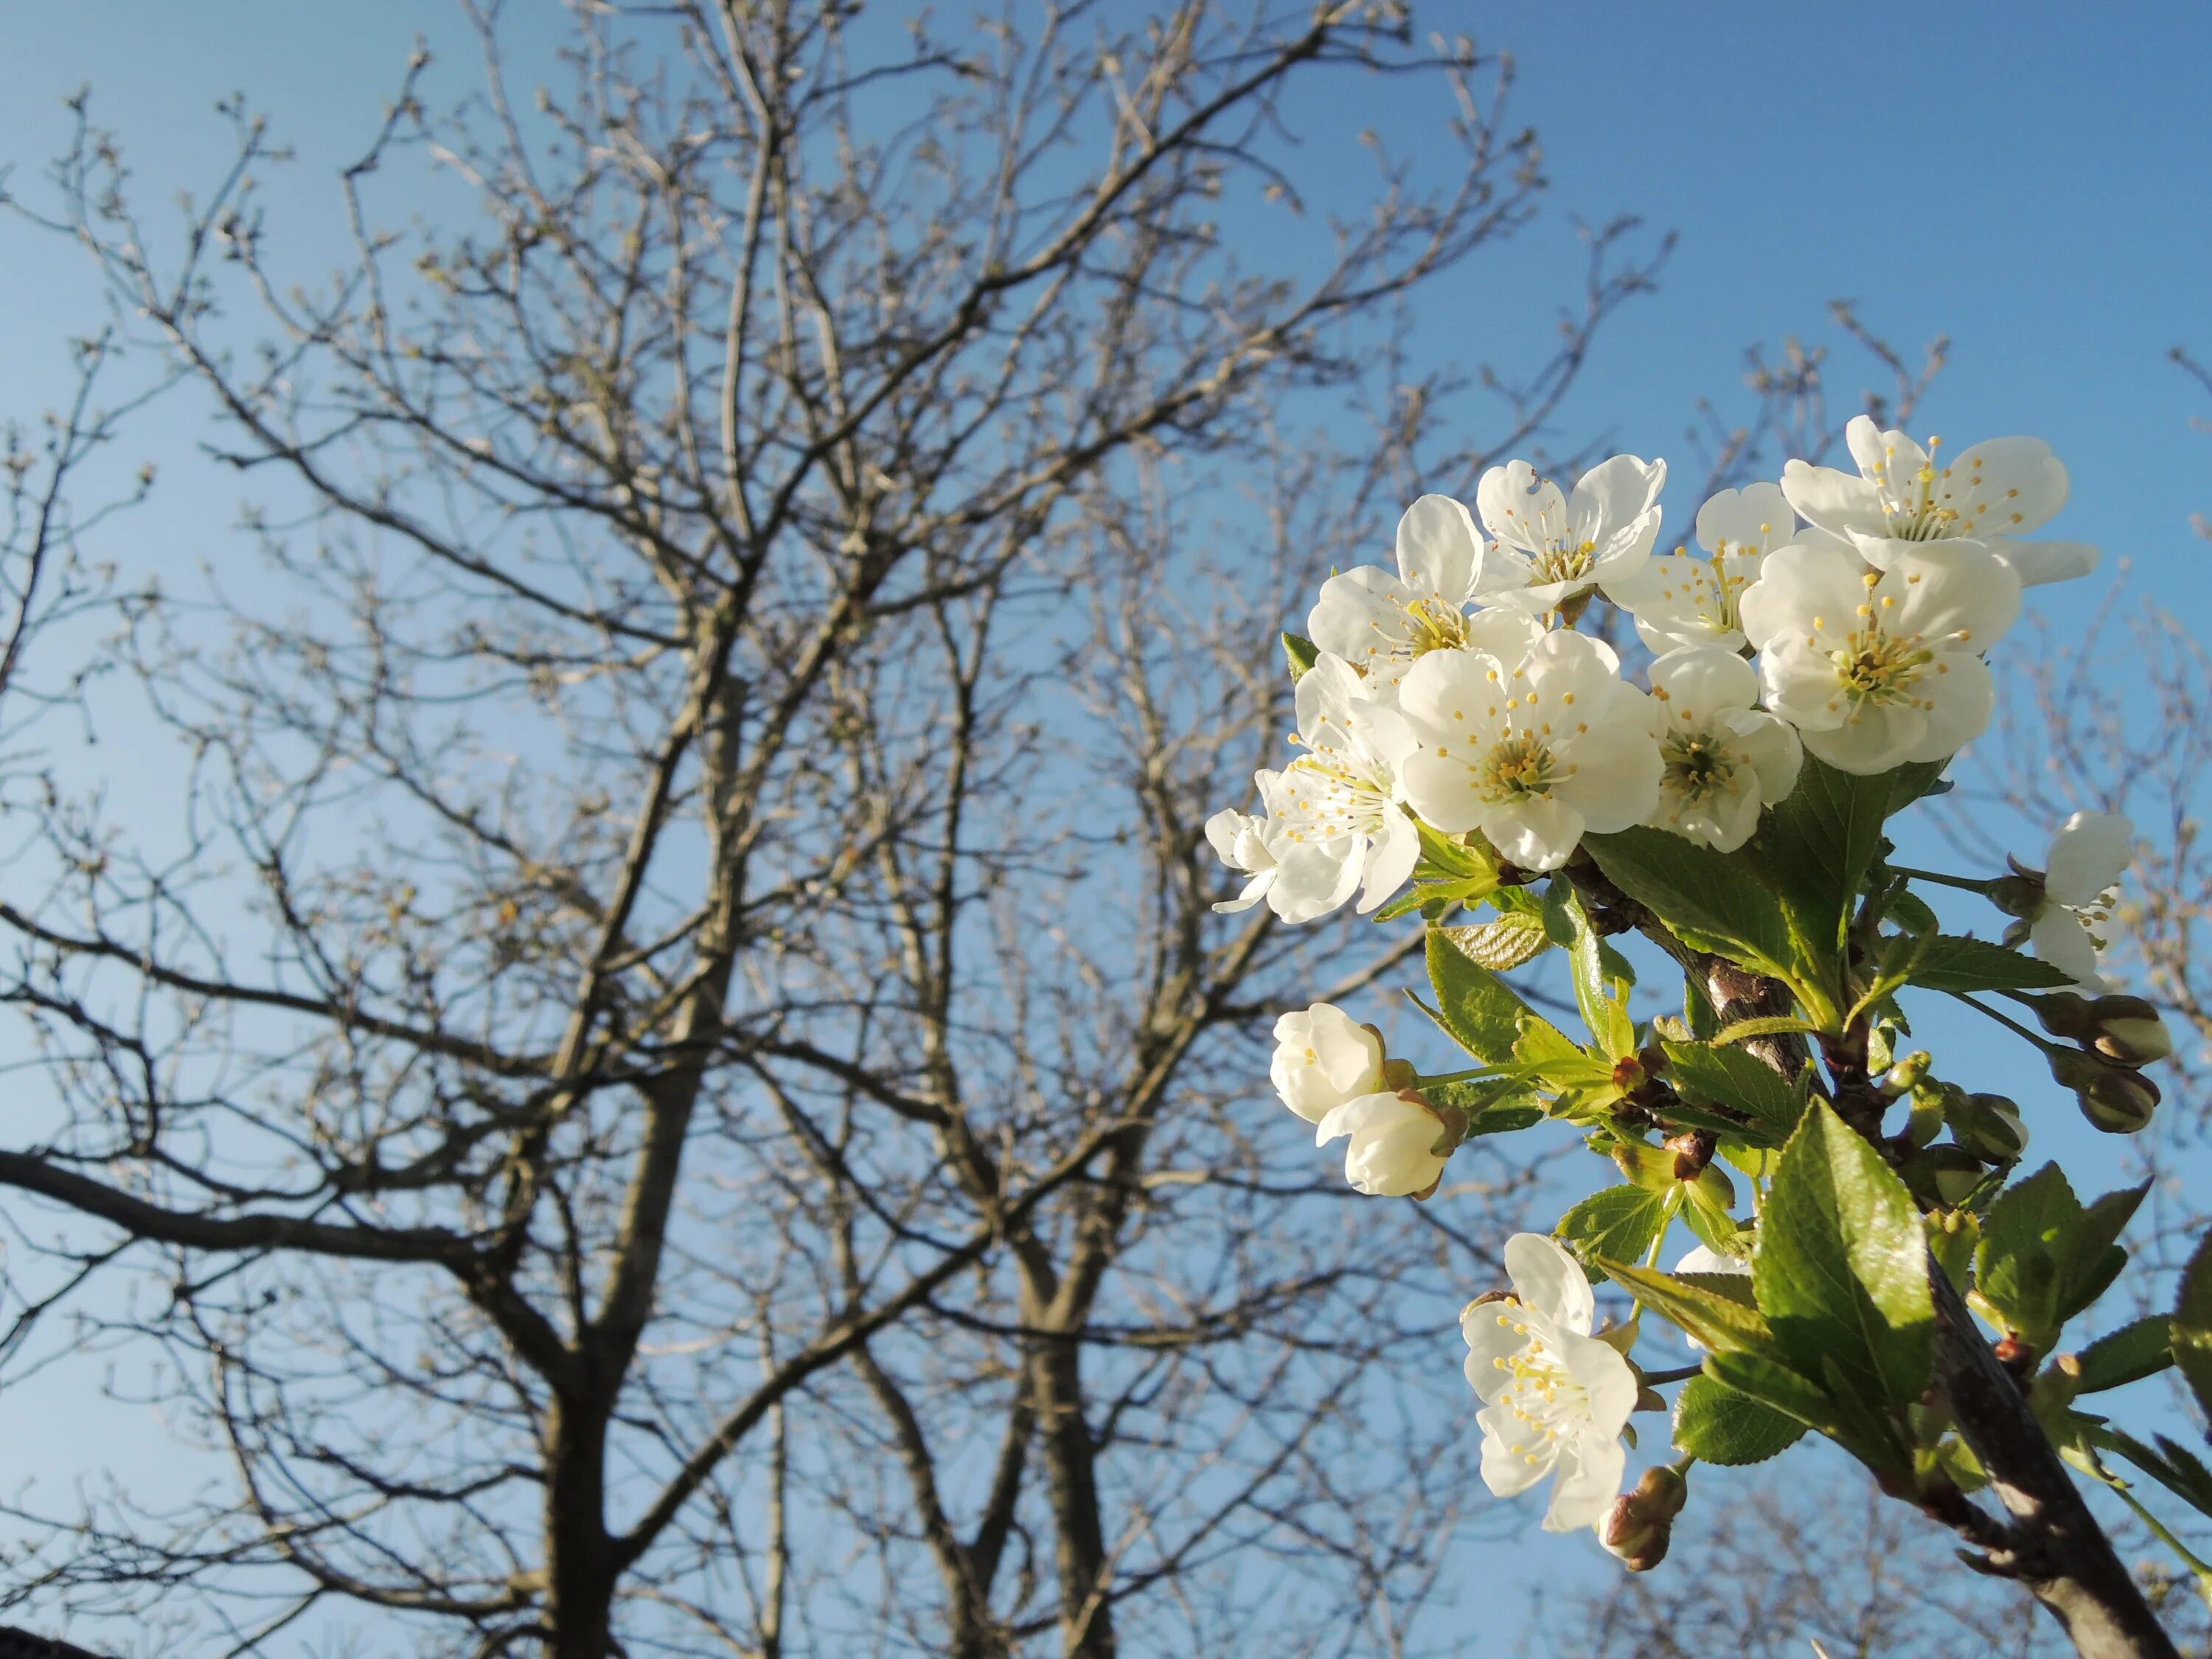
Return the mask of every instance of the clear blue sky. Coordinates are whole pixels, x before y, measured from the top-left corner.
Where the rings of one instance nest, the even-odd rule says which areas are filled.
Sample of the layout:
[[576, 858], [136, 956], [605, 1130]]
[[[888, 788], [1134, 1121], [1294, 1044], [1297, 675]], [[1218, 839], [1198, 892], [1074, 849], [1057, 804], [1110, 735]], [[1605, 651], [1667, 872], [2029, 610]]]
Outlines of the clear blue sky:
[[[2048, 437], [2073, 471], [2075, 497], [2054, 533], [2100, 542], [2196, 623], [2212, 623], [2212, 546], [2189, 533], [2188, 514], [2212, 510], [2212, 436], [2189, 428], [2207, 400], [2164, 356], [2178, 343], [2212, 353], [2212, 118], [2206, 113], [2212, 5], [2086, 6], [2049, 0], [1939, 5], [1878, 0], [1849, 8], [1719, 0], [1689, 5], [1465, 0], [1437, 14], [1519, 60], [1518, 116], [1541, 130], [1553, 194], [1539, 226], [1423, 307], [1424, 337], [1438, 354], [1524, 362], [1541, 352], [1555, 303], [1578, 281], [1582, 254], [1570, 222], [1632, 212], [1681, 239], [1662, 288], [1620, 319], [1560, 421], [1569, 438], [1599, 431], [1642, 454], [1678, 450], [1694, 398], [1736, 394], [1742, 349], [1796, 331], [1826, 341], [1826, 303], [1850, 298], [1869, 323], [1909, 347], [1948, 332], [1954, 362], [1919, 425], [1957, 443], [2021, 430]], [[458, 77], [474, 47], [447, 0], [71, 0], [9, 8], [0, 68], [0, 156], [22, 190], [67, 134], [59, 95], [88, 80], [104, 119], [123, 131], [147, 198], [210, 181], [228, 155], [214, 97], [242, 89], [303, 155], [283, 195], [319, 236], [341, 234], [328, 173], [366, 141], [417, 33], [428, 34]], [[0, 414], [28, 417], [62, 392], [60, 336], [94, 322], [82, 264], [0, 225]], [[58, 1377], [0, 1399], [0, 1444], [18, 1449], [33, 1413], [48, 1475], [74, 1468], [92, 1436], [120, 1463], [151, 1466], [163, 1443], [141, 1416], [84, 1403], [79, 1382]], [[179, 568], [224, 552], [234, 486], [189, 469], [134, 533]], [[1583, 1562], [1588, 1544], [1569, 1540], [1531, 1555], [1484, 1551], [1462, 1568], [1476, 1583], [1520, 1585], [1532, 1561]], [[510, 27], [549, 39], [563, 17], [556, 0], [510, 0]], [[1840, 349], [1833, 392], [1842, 404], [1875, 378]], [[1389, 94], [1352, 88], [1348, 125], [1384, 118], [1356, 102]], [[1667, 498], [1674, 534], [1696, 507], [1680, 488]], [[1315, 166], [1353, 178], [1316, 143]]]

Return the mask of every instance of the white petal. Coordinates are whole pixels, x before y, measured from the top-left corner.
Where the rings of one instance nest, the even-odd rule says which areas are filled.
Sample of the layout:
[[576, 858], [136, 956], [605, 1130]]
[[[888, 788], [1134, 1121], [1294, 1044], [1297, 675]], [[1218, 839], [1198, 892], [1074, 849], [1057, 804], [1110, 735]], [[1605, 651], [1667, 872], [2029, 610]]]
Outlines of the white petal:
[[1969, 447], [1941, 470], [1933, 491], [1936, 503], [1956, 514], [1954, 534], [1972, 537], [2026, 536], [2046, 523], [2064, 505], [2069, 488], [2067, 469], [2052, 454], [2048, 444], [2033, 437], [2008, 437], [1985, 441]]
[[1790, 541], [1796, 524], [1794, 512], [1779, 485], [1761, 481], [1737, 489], [1719, 491], [1700, 507], [1695, 521], [1695, 535], [1700, 545], [1717, 556], [1747, 553], [1762, 554]]
[[1362, 696], [1361, 676], [1342, 656], [1324, 650], [1297, 682], [1293, 696], [1298, 732], [1310, 743], [1324, 723], [1341, 727], [1346, 723], [1352, 702]]
[[1486, 471], [1478, 483], [1476, 506], [1484, 528], [1493, 537], [1512, 547], [1531, 552], [1540, 551], [1567, 533], [1569, 526], [1565, 501], [1556, 485], [1540, 477], [1528, 461], [1516, 460]]
[[1670, 1271], [1675, 1274], [1705, 1273], [1748, 1276], [1752, 1271], [1751, 1263], [1744, 1257], [1720, 1253], [1701, 1243], [1684, 1254]]
[[2086, 907], [2121, 880], [2132, 859], [2134, 832], [2131, 820], [2124, 816], [2099, 811], [2075, 811], [2052, 838], [2045, 861], [2045, 892], [2058, 905]]
[[1550, 1474], [1559, 1458], [1555, 1443], [1531, 1436], [1525, 1439], [1518, 1437], [1527, 1431], [1507, 1407], [1492, 1406], [1477, 1413], [1476, 1420], [1483, 1431], [1480, 1471], [1486, 1486], [1498, 1498], [1511, 1498], [1535, 1486]]
[[1493, 688], [1500, 684], [1513, 657], [1500, 658], [1482, 651], [1450, 650], [1429, 652], [1413, 664], [1399, 686], [1398, 709], [1420, 742], [1431, 745], [1452, 744], [1467, 734], [1469, 719], [1479, 716], [1497, 695]]
[[1585, 824], [1582, 813], [1559, 799], [1534, 797], [1504, 805], [1480, 804], [1480, 827], [1494, 848], [1510, 862], [1530, 871], [1549, 871], [1563, 866], [1579, 842]]
[[1349, 901], [1358, 884], [1360, 865], [1353, 837], [1343, 836], [1328, 842], [1297, 844], [1283, 854], [1274, 882], [1266, 895], [1270, 909], [1283, 921], [1294, 924], [1311, 921], [1334, 911]]
[[1869, 480], [1835, 470], [1793, 459], [1786, 463], [1779, 487], [1797, 515], [1822, 528], [1841, 532], [1854, 527], [1877, 530], [1885, 523], [1879, 492]]
[[1374, 566], [1361, 566], [1331, 576], [1323, 585], [1306, 623], [1309, 635], [1321, 652], [1339, 656], [1364, 669], [1376, 658], [1411, 649], [1406, 605], [1413, 597], [1387, 571]]
[[1994, 678], [1985, 664], [1963, 651], [1943, 653], [1939, 659], [1948, 674], [1923, 673], [1916, 689], [1924, 693], [1931, 707], [1925, 711], [1925, 727], [1918, 740], [1909, 746], [1901, 758], [1918, 762], [1936, 760], [1954, 754], [1987, 730], [1994, 714], [1996, 697]]
[[1404, 799], [1432, 828], [1447, 834], [1459, 834], [1479, 828], [1486, 808], [1475, 791], [1473, 772], [1455, 754], [1449, 757], [1425, 750], [1407, 760], [1399, 779]]
[[[1568, 507], [1570, 520], [1586, 539], [1600, 539], [1642, 519], [1653, 509], [1664, 487], [1668, 470], [1663, 460], [1647, 463], [1634, 455], [1615, 455], [1584, 473], [1576, 485]], [[1657, 520], [1654, 514], [1652, 528], [1656, 532]]]
[[1487, 654], [1508, 663], [1516, 662], [1544, 639], [1547, 630], [1538, 619], [1520, 608], [1492, 607], [1477, 611], [1466, 619], [1463, 650]]
[[1510, 1301], [1486, 1303], [1468, 1307], [1461, 1316], [1462, 1333], [1470, 1352], [1463, 1369], [1470, 1385], [1486, 1405], [1514, 1381], [1510, 1370], [1500, 1368], [1498, 1361], [1508, 1360], [1528, 1346], [1528, 1337], [1515, 1328], [1518, 1305]]
[[1893, 599], [1895, 605], [1883, 607], [1883, 626], [1895, 631], [1917, 633], [1929, 638], [1960, 635], [1978, 653], [1990, 648], [2017, 619], [2020, 608], [2020, 580], [1978, 542], [1954, 541], [1923, 544], [1892, 559], [1875, 592], [1875, 604]]
[[1367, 914], [1380, 907], [1406, 883], [1417, 863], [1420, 848], [1419, 832], [1412, 819], [1394, 806], [1385, 809], [1381, 829], [1368, 852], [1358, 914]]
[[1533, 1310], [1569, 1333], [1586, 1336], [1594, 1324], [1595, 1304], [1592, 1291], [1583, 1269], [1556, 1239], [1540, 1233], [1520, 1232], [1508, 1238], [1503, 1261], [1517, 1297]]
[[2098, 954], [2093, 939], [2085, 925], [2069, 911], [2057, 905], [2048, 905], [2031, 922], [2029, 939], [2036, 956], [2078, 982], [2098, 981]]
[[1828, 730], [1816, 730], [1800, 723], [1801, 736], [1807, 750], [1832, 767], [1856, 775], [1869, 775], [1889, 770], [1905, 762], [1924, 742], [1929, 728], [1928, 716], [1919, 709], [1899, 706], [1868, 706], [1850, 713], [1842, 723]]
[[1997, 540], [1990, 543], [1990, 551], [2013, 571], [2024, 586], [2034, 586], [2087, 575], [2098, 567], [2102, 550], [2096, 545], [2075, 542]]
[[1541, 1527], [1547, 1533], [1569, 1533], [1595, 1525], [1605, 1517], [1620, 1492], [1626, 1471], [1626, 1454], [1617, 1439], [1608, 1442], [1584, 1441], [1562, 1449], [1559, 1460], [1559, 1474]]
[[1396, 552], [1401, 574], [1406, 584], [1425, 596], [1431, 594], [1454, 605], [1463, 602], [1471, 591], [1480, 557], [1480, 538], [1467, 507], [1449, 495], [1431, 494], [1419, 496], [1401, 518], [1396, 534]]
[[1726, 709], [1747, 709], [1758, 697], [1758, 678], [1751, 665], [1735, 653], [1709, 647], [1692, 647], [1671, 653], [1655, 659], [1648, 672], [1655, 692], [1663, 691], [1670, 716], [1691, 711], [1702, 721]]
[[1776, 550], [1762, 564], [1759, 580], [1744, 592], [1738, 605], [1744, 631], [1753, 647], [1763, 651], [1778, 637], [1814, 631], [1816, 623], [1822, 631], [1846, 632], [1852, 625], [1856, 606], [1863, 600], [1863, 562], [1833, 545], [1814, 545], [1799, 542]]

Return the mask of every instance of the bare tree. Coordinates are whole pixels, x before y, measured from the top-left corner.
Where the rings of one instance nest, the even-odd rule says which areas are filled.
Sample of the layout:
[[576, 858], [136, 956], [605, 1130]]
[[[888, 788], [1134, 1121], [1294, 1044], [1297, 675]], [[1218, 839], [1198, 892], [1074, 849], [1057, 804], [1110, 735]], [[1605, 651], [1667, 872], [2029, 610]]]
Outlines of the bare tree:
[[[173, 796], [87, 767], [55, 721], [97, 700], [10, 683], [18, 775], [3, 995], [26, 1018], [51, 1098], [0, 1150], [18, 1315], [47, 1314], [86, 1276], [76, 1333], [159, 1350], [167, 1409], [228, 1462], [229, 1486], [172, 1511], [103, 1499], [15, 1551], [1, 1604], [127, 1616], [149, 1645], [268, 1652], [323, 1621], [430, 1653], [939, 1653], [1405, 1650], [1471, 1481], [1444, 1308], [1488, 1273], [1483, 1240], [1419, 1209], [1358, 1230], [1289, 1137], [1249, 1133], [1258, 1024], [1332, 952], [1345, 995], [1388, 965], [1334, 932], [1291, 940], [1224, 897], [1200, 823], [1285, 723], [1272, 632], [1285, 597], [1382, 532], [1411, 476], [1454, 484], [1544, 428], [1607, 313], [1650, 279], [1618, 225], [1592, 237], [1589, 287], [1478, 447], [1438, 435], [1460, 381], [1404, 369], [1401, 300], [1527, 222], [1541, 186], [1534, 138], [1506, 120], [1504, 64], [1419, 35], [1395, 4], [1009, 5], [957, 37], [890, 27], [844, 0], [687, 0], [653, 8], [579, 7], [561, 92], [520, 98], [483, 8], [483, 90], [434, 116], [421, 59], [343, 188], [356, 259], [326, 287], [293, 288], [256, 186], [282, 151], [242, 108], [236, 166], [167, 238], [139, 219], [117, 140], [81, 117], [55, 200], [11, 205], [88, 253], [145, 377], [188, 381], [253, 504], [204, 595], [140, 568], [104, 588], [115, 665], [184, 777]], [[16, 480], [17, 646], [75, 660], [66, 499], [106, 415], [80, 415]], [[1366, 210], [1326, 227], [1302, 203], [1296, 124], [1346, 86], [1437, 106], [1419, 167], [1376, 142]], [[476, 203], [459, 221], [395, 229], [423, 179], [459, 180]], [[1504, 1205], [1528, 1174], [1493, 1159], [1480, 1183]]]

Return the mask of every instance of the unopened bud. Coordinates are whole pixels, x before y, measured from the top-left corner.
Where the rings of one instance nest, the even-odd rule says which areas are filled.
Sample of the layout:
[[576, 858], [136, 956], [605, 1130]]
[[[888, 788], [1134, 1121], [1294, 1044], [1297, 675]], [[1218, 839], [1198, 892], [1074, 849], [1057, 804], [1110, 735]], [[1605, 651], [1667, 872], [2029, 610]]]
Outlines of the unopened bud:
[[2028, 1137], [2015, 1102], [2000, 1094], [1975, 1092], [1948, 1103], [1947, 1116], [1955, 1142], [1977, 1157], [1991, 1163], [2016, 1162], [2026, 1151]]
[[1664, 1142], [1665, 1148], [1674, 1154], [1674, 1173], [1675, 1180], [1684, 1182], [1696, 1181], [1711, 1164], [1717, 1143], [1714, 1134], [1702, 1130], [1690, 1130], [1678, 1134]]
[[1987, 1176], [1982, 1161], [1960, 1146], [1942, 1143], [1923, 1149], [1900, 1164], [1898, 1171], [1913, 1194], [1926, 1201], [1943, 1208], [1953, 1208], [1962, 1203]]
[[2006, 914], [2026, 920], [2033, 918], [2045, 902], [2045, 882], [2042, 872], [2030, 870], [2013, 860], [2013, 874], [1991, 881], [1984, 890], [1990, 902]]
[[2061, 1085], [2073, 1090], [2084, 1116], [2094, 1127], [2110, 1133], [2135, 1133], [2148, 1127], [2161, 1097], [2155, 1084], [2135, 1071], [2085, 1049], [2057, 1052], [2049, 1058], [2052, 1075]]
[[1602, 1545], [1632, 1571], [1648, 1571], [1663, 1561], [1671, 1540], [1671, 1526], [1687, 1502], [1687, 1482], [1680, 1469], [1659, 1464], [1645, 1471], [1634, 1488], [1619, 1497], [1596, 1529]]
[[2100, 996], [2088, 1006], [2094, 1029], [2093, 1045], [2098, 1052], [2125, 1066], [2139, 1067], [2166, 1059], [2172, 1052], [2172, 1040], [2157, 1008], [2144, 999], [2126, 995]]
[[1893, 1101], [1911, 1091], [1925, 1079], [1932, 1063], [1932, 1055], [1927, 1051], [1920, 1049], [1901, 1058], [1887, 1070], [1880, 1085], [1881, 1091]]
[[1926, 1146], [1936, 1139], [1954, 1110], [1955, 1103], [1964, 1100], [1965, 1091], [1954, 1085], [1924, 1081], [1911, 1091], [1911, 1109], [1903, 1133], [1906, 1141], [1915, 1148]]
[[1381, 1069], [1381, 1075], [1384, 1091], [1393, 1092], [1412, 1089], [1418, 1081], [1419, 1073], [1410, 1061], [1393, 1057], [1384, 1059]]
[[1638, 1056], [1629, 1055], [1616, 1060], [1612, 1069], [1611, 1082], [1624, 1096], [1633, 1095], [1646, 1081], [1646, 1068]]

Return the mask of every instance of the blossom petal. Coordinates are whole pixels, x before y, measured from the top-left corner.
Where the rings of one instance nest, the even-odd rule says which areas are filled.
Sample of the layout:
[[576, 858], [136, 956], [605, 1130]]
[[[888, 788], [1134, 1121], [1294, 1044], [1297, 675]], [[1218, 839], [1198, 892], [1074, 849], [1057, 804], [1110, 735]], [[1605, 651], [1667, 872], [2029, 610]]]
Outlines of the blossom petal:
[[1485, 530], [1504, 544], [1531, 553], [1540, 551], [1569, 531], [1566, 501], [1555, 484], [1540, 477], [1528, 462], [1517, 459], [1486, 471], [1477, 484], [1476, 509]]
[[1934, 489], [1934, 501], [1955, 514], [1956, 534], [1973, 537], [2026, 536], [2044, 525], [2064, 505], [2070, 489], [2068, 471], [2043, 440], [2016, 435], [1984, 441], [1967, 447], [1941, 470]]
[[1525, 1438], [1511, 1437], [1528, 1431], [1508, 1407], [1492, 1405], [1476, 1413], [1476, 1420], [1483, 1432], [1480, 1472], [1484, 1483], [1492, 1494], [1502, 1498], [1512, 1498], [1538, 1484], [1551, 1474], [1559, 1458], [1556, 1443], [1531, 1435]]
[[1518, 1326], [1515, 1316], [1521, 1310], [1511, 1301], [1493, 1301], [1469, 1306], [1461, 1316], [1462, 1334], [1469, 1351], [1463, 1370], [1471, 1387], [1486, 1404], [1492, 1403], [1515, 1381], [1509, 1361], [1528, 1346], [1528, 1337]]
[[1558, 1459], [1558, 1478], [1540, 1527], [1548, 1533], [1569, 1533], [1595, 1525], [1607, 1515], [1620, 1491], [1626, 1471], [1626, 1450], [1616, 1439], [1604, 1442], [1586, 1439], [1562, 1449]]
[[1529, 1308], [1567, 1333], [1586, 1336], [1593, 1327], [1595, 1307], [1594, 1295], [1583, 1267], [1553, 1237], [1526, 1231], [1510, 1237], [1504, 1251], [1504, 1263], [1517, 1296]]
[[2087, 575], [2095, 570], [2101, 558], [2101, 549], [2096, 545], [2075, 542], [1999, 540], [1990, 543], [1991, 553], [2014, 572], [2023, 586], [2034, 586]]
[[1837, 470], [1793, 459], [1785, 464], [1779, 487], [1796, 514], [1814, 525], [1840, 533], [1853, 527], [1877, 531], [1885, 522], [1879, 491], [1870, 481]]
[[1396, 556], [1404, 583], [1424, 595], [1432, 594], [1452, 605], [1462, 604], [1471, 590], [1480, 560], [1480, 538], [1468, 507], [1449, 495], [1431, 493], [1419, 497], [1402, 514], [1396, 532]]
[[1757, 698], [1758, 678], [1751, 665], [1736, 653], [1710, 647], [1691, 647], [1661, 656], [1651, 664], [1649, 675], [1655, 695], [1659, 694], [1672, 717], [1690, 712], [1701, 720], [1727, 709], [1747, 709]]
[[1838, 726], [1821, 731], [1800, 723], [1801, 736], [1807, 750], [1832, 767], [1856, 775], [1869, 775], [1890, 769], [1901, 763], [1923, 744], [1929, 727], [1925, 712], [1911, 707], [1868, 705], [1854, 711]]
[[1267, 898], [1270, 909], [1283, 921], [1294, 924], [1311, 921], [1336, 910], [1351, 898], [1359, 882], [1360, 863], [1353, 837], [1346, 836], [1322, 843], [1304, 843], [1293, 846], [1283, 855]]
[[1918, 687], [1927, 692], [1924, 731], [1899, 758], [1918, 762], [1935, 761], [1955, 753], [1987, 730], [1994, 714], [1996, 697], [1994, 678], [1985, 663], [1965, 652], [1943, 653], [1939, 665], [1948, 672], [1923, 676]]
[[1743, 629], [1752, 646], [1763, 651], [1778, 637], [1827, 629], [1847, 629], [1865, 591], [1861, 577], [1863, 563], [1853, 555], [1832, 544], [1814, 546], [1800, 541], [1776, 550], [1761, 564], [1759, 579], [1744, 592], [1738, 605]]
[[2059, 905], [2085, 908], [2120, 881], [2132, 860], [2134, 836], [2132, 821], [2122, 815], [2095, 811], [2075, 811], [2052, 838], [2045, 861], [2045, 892], [2050, 900]]
[[1584, 817], [1576, 808], [1556, 798], [1530, 797], [1503, 805], [1480, 804], [1480, 828], [1496, 850], [1510, 862], [1531, 871], [1549, 871], [1563, 866], [1578, 844], [1584, 828]]
[[1980, 542], [1953, 541], [1923, 544], [1893, 558], [1875, 592], [1876, 603], [1895, 599], [1895, 621], [1885, 617], [1885, 627], [1934, 639], [1952, 635], [1972, 644], [1978, 653], [1994, 644], [2019, 617], [2020, 580]]
[[1364, 887], [1357, 910], [1363, 915], [1373, 912], [1401, 888], [1409, 878], [1419, 858], [1420, 848], [1419, 831], [1412, 819], [1394, 806], [1384, 811], [1381, 830], [1375, 838], [1366, 858]]
[[1375, 566], [1361, 566], [1334, 574], [1324, 582], [1307, 622], [1308, 635], [1321, 652], [1336, 655], [1359, 667], [1368, 667], [1375, 658], [1411, 650], [1406, 605], [1413, 596], [1389, 572]]
[[1796, 526], [1795, 513], [1779, 485], [1762, 482], [1716, 493], [1699, 509], [1694, 524], [1697, 542], [1717, 558], [1749, 553], [1763, 553], [1791, 540]]
[[2086, 925], [2069, 910], [2056, 904], [2048, 904], [2031, 921], [2028, 939], [2037, 957], [2081, 984], [2100, 983], [2098, 951]]

